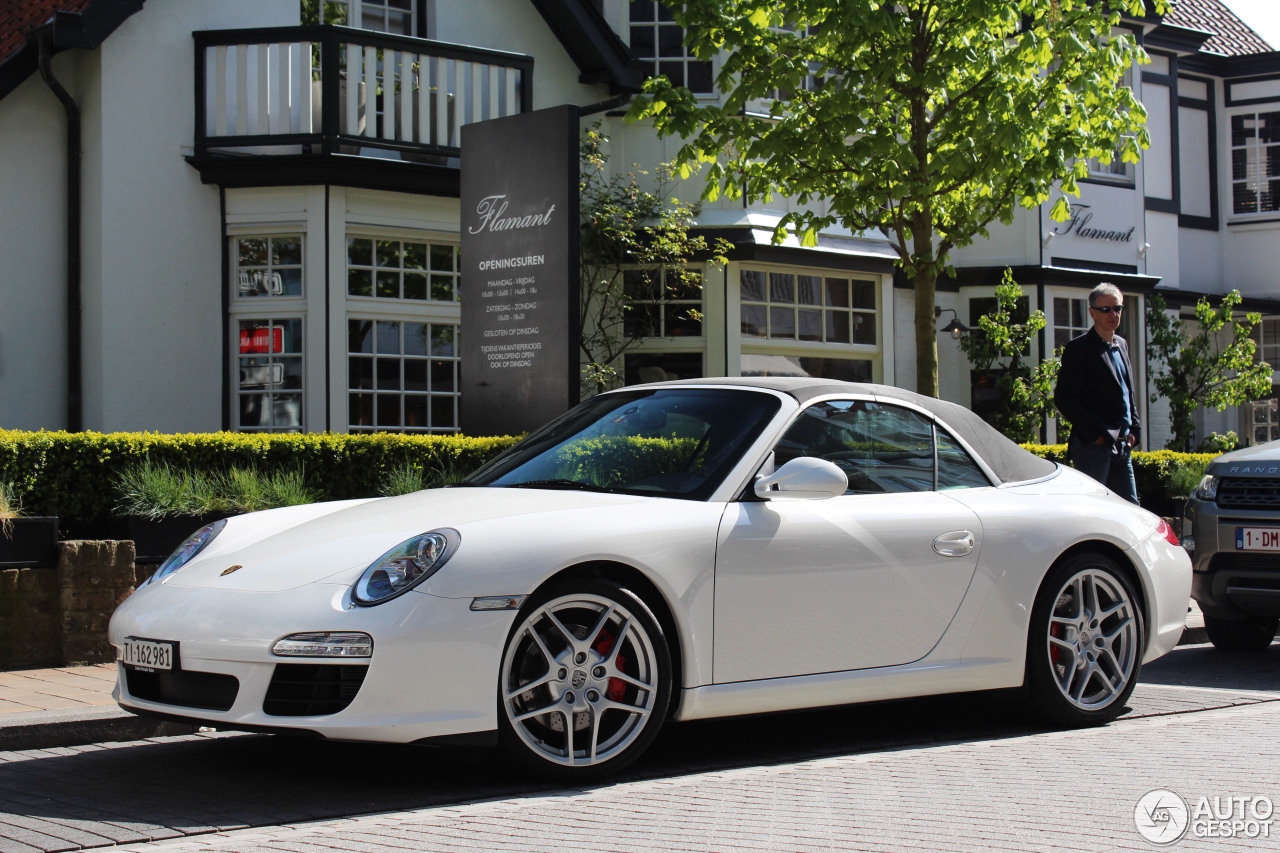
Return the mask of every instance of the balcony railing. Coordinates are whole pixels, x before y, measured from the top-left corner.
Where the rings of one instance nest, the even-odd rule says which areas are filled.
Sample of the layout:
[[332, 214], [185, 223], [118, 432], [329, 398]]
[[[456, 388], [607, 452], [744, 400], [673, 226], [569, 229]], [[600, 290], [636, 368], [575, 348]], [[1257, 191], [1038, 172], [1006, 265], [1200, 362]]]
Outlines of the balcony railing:
[[530, 109], [533, 59], [528, 56], [333, 26], [289, 27], [195, 32], [196, 113], [195, 146], [197, 156], [216, 151], [263, 154], [344, 152], [396, 157], [398, 151], [449, 157], [459, 155], [461, 125], [519, 113]]

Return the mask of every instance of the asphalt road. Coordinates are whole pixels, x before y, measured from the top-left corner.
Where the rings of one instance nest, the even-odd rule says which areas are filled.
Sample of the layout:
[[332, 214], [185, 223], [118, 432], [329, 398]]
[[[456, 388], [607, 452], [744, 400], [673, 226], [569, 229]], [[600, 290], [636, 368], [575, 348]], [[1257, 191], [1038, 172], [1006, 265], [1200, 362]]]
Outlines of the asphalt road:
[[[1265, 795], [1280, 803], [1280, 642], [1262, 655], [1228, 655], [1200, 646], [1182, 647], [1146, 669], [1125, 717], [1108, 727], [1082, 732], [1049, 731], [1024, 714], [1015, 696], [977, 694], [668, 726], [648, 756], [615, 784], [589, 790], [553, 788], [528, 779], [496, 759], [402, 747], [356, 745], [239, 734], [214, 734], [38, 751], [0, 753], [0, 853], [29, 853], [123, 845], [137, 851], [382, 850], [398, 846], [418, 850], [750, 850], [1116, 849], [1155, 849], [1135, 832], [1132, 815], [1136, 798], [1153, 787], [1181, 785], [1183, 797]], [[1182, 840], [1177, 849], [1280, 849], [1278, 838]]]

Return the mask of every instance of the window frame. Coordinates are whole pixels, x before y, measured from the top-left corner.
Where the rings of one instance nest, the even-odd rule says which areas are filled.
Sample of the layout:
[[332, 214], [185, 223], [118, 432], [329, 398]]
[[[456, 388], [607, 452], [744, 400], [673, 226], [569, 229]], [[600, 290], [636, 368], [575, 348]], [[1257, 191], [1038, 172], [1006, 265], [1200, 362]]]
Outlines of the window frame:
[[[420, 0], [408, 0], [408, 10], [392, 9], [390, 4], [391, 0], [318, 0], [317, 8], [320, 25], [327, 25], [331, 23], [324, 18], [326, 2], [336, 2], [346, 7], [346, 15], [338, 25], [373, 32], [419, 37], [422, 32], [423, 9]], [[409, 15], [408, 32], [393, 31], [387, 28], [387, 23], [392, 13], [407, 11]], [[367, 12], [376, 12], [379, 8], [382, 14], [382, 28], [376, 29], [366, 27], [364, 23]], [[372, 8], [366, 11], [366, 4]]]
[[[227, 301], [224, 316], [229, 376], [227, 387], [230, 429], [237, 432], [254, 433], [281, 433], [304, 432], [308, 429], [308, 401], [311, 391], [308, 380], [311, 358], [308, 347], [315, 334], [308, 321], [308, 302], [314, 297], [308, 277], [308, 231], [304, 223], [283, 221], [233, 229], [225, 236], [228, 259]], [[298, 424], [276, 424], [274, 399], [268, 424], [242, 424], [242, 399], [254, 395], [271, 397], [276, 392], [270, 387], [245, 389], [245, 368], [267, 367], [271, 384], [287, 381], [282, 366], [280, 381], [274, 378], [277, 356], [297, 360], [300, 380], [298, 389], [281, 388], [279, 394], [297, 398]], [[258, 353], [241, 351], [240, 324], [247, 322], [266, 322], [270, 328], [282, 321], [297, 321], [300, 339], [295, 350], [274, 351], [274, 337], [267, 352]], [[300, 292], [296, 294], [279, 294], [241, 295], [241, 274], [246, 268], [271, 270], [297, 268], [300, 272]], [[271, 260], [271, 240], [280, 238], [297, 239], [299, 264], [274, 264]], [[267, 264], [241, 264], [241, 240], [267, 240]], [[266, 356], [266, 364], [247, 364], [246, 360]]]
[[[459, 238], [455, 235], [448, 239], [414, 236], [407, 236], [402, 232], [390, 230], [380, 232], [364, 228], [347, 230], [344, 242], [343, 280], [346, 298], [368, 304], [415, 307], [425, 305], [445, 307], [458, 306], [461, 300], [461, 282], [462, 276]], [[407, 243], [425, 245], [424, 266], [420, 269], [405, 266], [404, 247]], [[380, 243], [398, 242], [399, 266], [390, 266], [379, 263]], [[432, 269], [432, 255], [435, 248], [452, 248], [453, 270]], [[421, 299], [406, 297], [406, 275], [424, 275], [425, 297]], [[368, 271], [370, 276], [370, 289], [368, 294], [352, 293], [351, 276], [353, 270]], [[380, 273], [398, 275], [399, 281], [396, 296], [382, 296], [378, 294]], [[357, 240], [371, 241], [369, 263], [352, 263], [352, 243]], [[452, 297], [448, 299], [435, 299], [432, 295], [437, 277], [449, 279]]]
[[[1230, 215], [1233, 220], [1244, 221], [1259, 217], [1273, 217], [1280, 212], [1280, 191], [1270, 193], [1271, 203], [1269, 207], [1263, 207], [1262, 198], [1266, 193], [1262, 188], [1263, 184], [1280, 185], [1280, 104], [1275, 104], [1273, 110], [1259, 107], [1230, 109], [1226, 114], [1227, 156], [1226, 168], [1228, 172]], [[1275, 141], [1262, 143], [1256, 126], [1264, 115], [1275, 115], [1277, 132]], [[1252, 192], [1255, 203], [1254, 209], [1243, 211], [1237, 210], [1237, 187], [1247, 187], [1253, 181], [1258, 185]], [[1254, 132], [1248, 137], [1245, 144], [1237, 145], [1235, 141], [1235, 123], [1237, 119], [1252, 117], [1255, 122]], [[1261, 164], [1264, 170], [1257, 178], [1251, 178], [1248, 173], [1249, 157], [1253, 152], [1260, 152], [1257, 162]], [[1245, 177], [1236, 179], [1235, 162], [1237, 151], [1245, 152]], [[1266, 171], [1268, 151], [1274, 153], [1275, 167], [1273, 171]]]
[[[746, 360], [752, 356], [778, 356], [788, 359], [831, 359], [853, 363], [864, 363], [869, 374], [862, 377], [854, 376], [850, 381], [880, 382], [883, 375], [887, 333], [883, 329], [886, 299], [883, 276], [865, 271], [743, 262], [736, 268], [737, 293], [736, 308], [726, 319], [726, 324], [738, 347], [738, 371], [740, 375], [797, 375], [793, 373], [777, 374], [750, 369]], [[825, 315], [828, 310], [846, 310], [841, 306], [826, 306], [826, 278], [843, 278], [850, 283], [850, 303], [853, 299], [852, 282], [863, 282], [871, 286], [874, 302], [873, 309], [848, 307], [850, 317], [855, 313], [868, 317], [875, 334], [875, 343], [832, 342], [825, 340], [803, 340], [799, 339], [798, 318], [795, 338], [776, 338], [743, 334], [744, 309], [748, 307], [763, 307], [768, 318], [771, 307], [784, 308], [769, 297], [769, 275], [778, 273], [821, 278], [824, 304], [820, 306], [807, 306], [823, 312], [823, 330], [828, 322]], [[748, 272], [765, 273], [766, 301], [743, 298], [743, 277]], [[790, 305], [798, 311], [802, 306], [798, 296]], [[802, 364], [795, 368], [811, 375]], [[853, 327], [851, 322], [850, 335], [852, 340]]]
[[[460, 235], [452, 233], [349, 224], [342, 238], [340, 283], [337, 290], [343, 309], [339, 341], [334, 344], [331, 358], [341, 361], [334, 371], [340, 382], [340, 405], [334, 413], [335, 422], [343, 424], [348, 434], [383, 432], [410, 434], [456, 434], [460, 429], [461, 365], [461, 316], [462, 280]], [[426, 300], [404, 297], [404, 244], [425, 244]], [[407, 353], [404, 344], [405, 327], [423, 323], [429, 328], [426, 354]], [[382, 354], [377, 349], [377, 323], [398, 323], [398, 352]], [[352, 346], [351, 325], [355, 322], [374, 322], [372, 352], [356, 351]], [[379, 396], [398, 396], [398, 425], [379, 425]], [[407, 389], [406, 367], [410, 361], [426, 361], [426, 389]], [[399, 362], [397, 387], [379, 390], [379, 362], [394, 359]], [[399, 296], [377, 296], [377, 270], [400, 275]], [[431, 353], [434, 327], [449, 327], [452, 331], [452, 353], [445, 355]], [[423, 425], [406, 427], [408, 398], [427, 398]], [[438, 391], [434, 386], [433, 363], [441, 361], [452, 364], [451, 389]], [[351, 270], [371, 270], [371, 291], [369, 295], [350, 293]], [[431, 299], [432, 276], [450, 276], [452, 293], [451, 301]], [[398, 242], [399, 266], [378, 265], [379, 242]], [[441, 247], [451, 248], [453, 271], [431, 270], [432, 249]], [[371, 240], [370, 263], [352, 263], [352, 240]], [[359, 397], [372, 396], [371, 423], [360, 423], [352, 415]], [[355, 361], [366, 358], [372, 359], [371, 387], [356, 387], [361, 378], [356, 372]], [[448, 398], [452, 414], [450, 426], [433, 424], [437, 403]]]
[[[655, 270], [641, 267], [624, 268], [621, 274], [623, 291], [627, 301], [624, 311], [624, 334], [628, 337], [636, 337], [646, 341], [705, 341], [705, 328], [706, 314], [703, 290], [706, 280], [704, 268], [691, 269], [690, 272], [698, 276], [701, 281], [696, 287], [697, 298], [687, 298], [681, 294], [673, 294], [671, 289], [685, 287], [681, 282], [670, 286], [667, 281], [669, 270], [663, 268]], [[684, 310], [693, 309], [699, 313], [700, 319], [688, 319], [683, 322], [696, 323], [697, 333], [669, 333], [669, 323], [680, 318], [668, 318], [668, 309], [677, 306], [687, 306]], [[657, 319], [657, 334], [636, 335], [632, 311], [639, 306], [652, 306]], [[656, 275], [658, 282], [646, 281], [644, 286], [649, 287], [656, 298], [638, 298], [631, 293], [628, 278], [635, 275], [647, 276]]]
[[[653, 0], [653, 20], [637, 20], [633, 17], [638, 3], [633, 0], [628, 6], [626, 17], [626, 43], [638, 61], [644, 65], [648, 76], [656, 76], [664, 74], [662, 66], [668, 63], [680, 63], [681, 81], [672, 82], [690, 89], [697, 98], [704, 99], [713, 99], [719, 96], [715, 87], [715, 77], [719, 70], [720, 59], [701, 60], [691, 54], [685, 42], [685, 31], [670, 16], [669, 12], [664, 20], [662, 0]], [[661, 31], [664, 27], [670, 29], [679, 29], [681, 34], [679, 56], [662, 56]], [[706, 65], [709, 77], [707, 90], [698, 90], [689, 85], [689, 68], [694, 63]], [[654, 56], [643, 55], [636, 45], [632, 34], [638, 29], [651, 29]]]
[[[232, 336], [233, 374], [237, 378], [232, 389], [233, 402], [232, 415], [235, 431], [246, 433], [298, 433], [306, 431], [307, 369], [308, 365], [307, 344], [308, 336], [305, 312], [286, 311], [264, 311], [231, 314], [229, 331]], [[245, 351], [241, 343], [242, 323], [267, 322], [269, 342], [266, 352]], [[243, 399], [256, 396], [271, 400], [269, 423], [248, 425], [242, 422]], [[276, 424], [276, 396], [297, 399], [297, 424]], [[265, 390], [245, 386], [246, 368], [266, 367], [270, 375], [270, 386]], [[274, 385], [286, 382], [285, 359], [296, 361], [298, 368], [298, 385], [296, 389], [283, 387], [276, 391]], [[283, 322], [297, 322], [300, 340], [291, 345], [285, 342]], [[281, 329], [282, 348], [275, 350], [273, 330], [277, 328]], [[280, 380], [273, 378], [277, 364], [280, 368]], [[249, 364], [249, 360], [263, 360], [264, 364]]]
[[[427, 319], [397, 315], [367, 316], [363, 313], [349, 312], [345, 317], [343, 355], [346, 405], [344, 422], [348, 434], [365, 434], [379, 432], [392, 432], [404, 434], [456, 434], [460, 428], [459, 423], [461, 359], [459, 322], [445, 319]], [[409, 353], [405, 344], [406, 326], [427, 326], [428, 334], [424, 353]], [[357, 350], [352, 345], [352, 324], [362, 322], [373, 323], [369, 350]], [[411, 362], [425, 364], [426, 389], [409, 389], [405, 370]], [[382, 324], [394, 324], [397, 328], [397, 351], [382, 352], [378, 346]], [[437, 363], [451, 364], [451, 389], [435, 390], [433, 372]], [[407, 403], [410, 399], [425, 399], [425, 419], [421, 425], [409, 426]], [[358, 398], [372, 397], [371, 423], [356, 423], [352, 415]], [[380, 423], [381, 398], [397, 398], [397, 424]], [[435, 328], [450, 329], [452, 353], [433, 352]], [[357, 360], [370, 360], [370, 386], [357, 388], [353, 366]], [[380, 376], [381, 363], [397, 364], [397, 380], [394, 387], [382, 388]], [[434, 424], [435, 407], [445, 400], [449, 401], [451, 427]]]

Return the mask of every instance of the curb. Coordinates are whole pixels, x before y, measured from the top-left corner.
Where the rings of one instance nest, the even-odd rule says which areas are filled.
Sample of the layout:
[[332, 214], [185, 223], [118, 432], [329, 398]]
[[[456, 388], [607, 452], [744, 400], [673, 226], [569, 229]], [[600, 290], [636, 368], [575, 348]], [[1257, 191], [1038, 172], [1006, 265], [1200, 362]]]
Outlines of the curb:
[[102, 742], [130, 741], [163, 736], [190, 735], [199, 729], [195, 726], [140, 717], [111, 706], [5, 714], [0, 720], [0, 751], [22, 751], [77, 746]]

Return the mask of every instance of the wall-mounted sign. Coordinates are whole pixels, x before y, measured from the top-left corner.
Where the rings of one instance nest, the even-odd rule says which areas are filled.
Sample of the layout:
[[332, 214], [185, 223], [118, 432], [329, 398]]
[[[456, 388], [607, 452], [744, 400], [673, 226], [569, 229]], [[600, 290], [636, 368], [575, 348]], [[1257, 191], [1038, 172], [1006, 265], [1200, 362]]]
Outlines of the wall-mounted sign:
[[578, 399], [578, 152], [579, 122], [577, 108], [571, 105], [465, 125], [462, 129], [461, 198], [462, 318], [460, 427], [465, 434], [516, 434], [530, 430], [563, 412]]
[[1136, 226], [1131, 226], [1127, 228], [1110, 226], [1102, 223], [1093, 224], [1094, 215], [1091, 204], [1075, 203], [1071, 205], [1071, 219], [1056, 225], [1052, 233], [1059, 236], [1073, 235], [1080, 238], [1122, 243], [1133, 243]]

